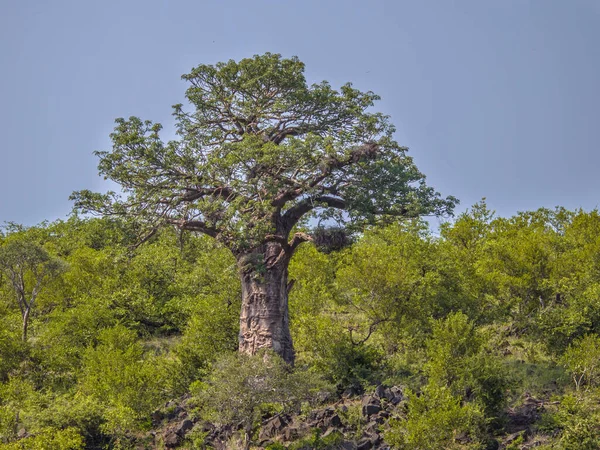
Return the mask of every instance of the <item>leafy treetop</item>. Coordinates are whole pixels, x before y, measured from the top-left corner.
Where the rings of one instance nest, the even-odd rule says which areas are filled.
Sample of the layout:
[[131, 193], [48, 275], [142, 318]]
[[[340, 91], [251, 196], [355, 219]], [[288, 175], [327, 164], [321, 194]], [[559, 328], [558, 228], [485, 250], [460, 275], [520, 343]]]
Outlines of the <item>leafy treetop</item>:
[[200, 65], [182, 77], [190, 85], [185, 94], [191, 108], [178, 104], [173, 107], [179, 138], [166, 142], [160, 138], [161, 125], [134, 117], [117, 119], [112, 138], [113, 150], [97, 152], [100, 174], [120, 185], [124, 195], [114, 193], [98, 194], [86, 190], [74, 193], [75, 207], [81, 211], [133, 217], [152, 231], [162, 224], [174, 224], [182, 229], [201, 232], [216, 238], [238, 254], [257, 248], [269, 241], [280, 241], [288, 251], [309, 237], [299, 233], [288, 243], [291, 231], [304, 218], [312, 216], [324, 219], [336, 219], [345, 225], [357, 227], [391, 217], [451, 213], [457, 201], [452, 196], [445, 199], [425, 184], [425, 178], [402, 147], [393, 138], [394, 128], [386, 115], [369, 111], [379, 97], [371, 92], [362, 92], [345, 83], [338, 92], [326, 82], [308, 85], [304, 75], [304, 64], [296, 58], [284, 59], [280, 55], [267, 53], [252, 58], [209, 65]]

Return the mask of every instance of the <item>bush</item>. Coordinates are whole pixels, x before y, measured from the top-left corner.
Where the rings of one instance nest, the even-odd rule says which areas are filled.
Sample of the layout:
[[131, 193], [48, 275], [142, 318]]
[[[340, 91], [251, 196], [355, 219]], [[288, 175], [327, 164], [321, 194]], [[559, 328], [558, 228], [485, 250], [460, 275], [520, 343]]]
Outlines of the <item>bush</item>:
[[592, 395], [588, 392], [585, 396], [579, 395], [566, 395], [561, 401], [557, 411], [551, 414], [544, 415], [540, 425], [540, 429], [554, 434], [558, 434], [558, 440], [554, 448], [561, 450], [596, 450], [600, 448], [600, 410], [598, 401], [600, 400], [597, 395]]
[[314, 366], [319, 372], [324, 374], [326, 378], [340, 389], [351, 388], [362, 390], [365, 386], [377, 383], [381, 373], [381, 367], [382, 353], [375, 348], [365, 344], [357, 345], [352, 344], [346, 335], [341, 335], [329, 342], [329, 346], [322, 347], [318, 353], [318, 358], [313, 359]]
[[164, 375], [158, 358], [144, 355], [144, 350], [135, 333], [122, 325], [100, 331], [97, 346], [88, 348], [85, 352], [80, 385], [81, 393], [97, 400], [105, 409], [103, 416], [105, 422], [102, 426], [103, 432], [119, 434], [137, 428], [142, 425], [141, 421], [170, 394], [164, 390]]
[[427, 355], [429, 360], [425, 367], [425, 371], [431, 383], [449, 388], [454, 396], [458, 396], [466, 401], [477, 402], [481, 404], [487, 415], [494, 416], [500, 412], [505, 403], [508, 384], [507, 372], [500, 359], [486, 349], [487, 339], [475, 327], [466, 315], [459, 312], [450, 315], [445, 319], [436, 321], [433, 326], [433, 336], [427, 340]]
[[239, 308], [228, 308], [225, 300], [216, 296], [201, 296], [195, 299], [196, 303], [193, 314], [188, 321], [182, 337], [174, 351], [182, 365], [182, 371], [181, 375], [187, 383], [186, 388], [193, 382], [205, 376], [211, 364], [220, 355], [236, 350], [238, 346], [239, 318]]
[[600, 380], [600, 336], [590, 334], [574, 342], [566, 351], [561, 360], [563, 365], [571, 374], [577, 390], [583, 385], [590, 386], [596, 386]]
[[76, 429], [72, 428], [60, 429], [47, 428], [35, 435], [25, 438], [13, 443], [4, 444], [0, 444], [0, 450], [58, 450], [79, 450], [84, 449], [84, 442], [83, 438]]
[[485, 426], [485, 417], [481, 408], [475, 404], [462, 402], [461, 398], [452, 394], [450, 389], [430, 383], [424, 389], [420, 396], [408, 390], [408, 414], [406, 419], [391, 419], [390, 424], [390, 431], [385, 434], [385, 441], [396, 448], [410, 450], [426, 450], [480, 448], [483, 439]]
[[293, 371], [277, 354], [270, 352], [262, 352], [253, 356], [238, 354], [227, 355], [215, 363], [213, 370], [206, 382], [197, 382], [192, 385], [192, 392], [201, 414], [205, 419], [219, 423], [243, 424], [246, 446], [249, 446], [252, 433], [260, 421], [263, 412], [267, 409], [284, 412], [296, 409], [304, 402], [314, 402], [327, 387], [319, 378], [301, 370]]
[[29, 348], [28, 344], [22, 341], [20, 334], [20, 330], [15, 325], [20, 324], [20, 317], [14, 314], [4, 316], [0, 316], [0, 382], [7, 380], [10, 374], [14, 372], [19, 366], [20, 362], [26, 357]]
[[532, 323], [533, 327], [541, 341], [545, 343], [549, 352], [555, 354], [561, 354], [576, 340], [597, 329], [600, 325], [600, 287], [595, 284], [574, 298], [567, 299], [564, 304], [552, 305], [541, 311], [536, 321]]
[[[343, 433], [336, 431], [324, 437], [321, 437], [321, 430], [317, 428], [312, 431], [312, 435], [297, 442], [293, 443], [287, 447], [287, 450], [327, 450], [335, 448], [339, 448], [339, 446], [343, 440]], [[274, 448], [271, 450], [279, 450]]]

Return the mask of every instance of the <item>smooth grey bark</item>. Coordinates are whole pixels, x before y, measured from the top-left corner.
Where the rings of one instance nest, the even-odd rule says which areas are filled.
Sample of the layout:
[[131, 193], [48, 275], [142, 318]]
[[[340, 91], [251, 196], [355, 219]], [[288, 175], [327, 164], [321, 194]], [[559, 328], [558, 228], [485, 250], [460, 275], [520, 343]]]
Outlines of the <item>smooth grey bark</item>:
[[22, 341], [25, 342], [27, 341], [28, 325], [29, 317], [31, 309], [32, 308], [28, 307], [24, 310], [22, 318], [23, 322], [22, 327]]

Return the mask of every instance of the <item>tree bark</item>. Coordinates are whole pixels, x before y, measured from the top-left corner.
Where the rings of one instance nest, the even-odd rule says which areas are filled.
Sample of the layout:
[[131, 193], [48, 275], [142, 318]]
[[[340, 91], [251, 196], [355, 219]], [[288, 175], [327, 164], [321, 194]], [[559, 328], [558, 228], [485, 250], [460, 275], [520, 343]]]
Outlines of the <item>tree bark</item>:
[[254, 354], [261, 349], [271, 349], [281, 356], [287, 363], [294, 364], [294, 351], [289, 326], [288, 299], [288, 271], [289, 257], [283, 253], [281, 245], [271, 244], [262, 252], [247, 254], [238, 258], [242, 287], [242, 302], [240, 318], [239, 351], [248, 354]]
[[22, 330], [22, 341], [25, 342], [27, 341], [28, 323], [30, 311], [30, 310], [28, 306], [24, 311], [22, 319], [23, 319]]

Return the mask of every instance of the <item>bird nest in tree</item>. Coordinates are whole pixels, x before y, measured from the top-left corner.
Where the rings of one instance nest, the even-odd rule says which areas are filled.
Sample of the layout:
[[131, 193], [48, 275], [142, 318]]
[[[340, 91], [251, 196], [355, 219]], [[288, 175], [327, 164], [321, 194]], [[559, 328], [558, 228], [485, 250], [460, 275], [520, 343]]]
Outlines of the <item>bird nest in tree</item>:
[[313, 242], [319, 251], [326, 254], [337, 251], [349, 246], [353, 243], [353, 240], [349, 233], [342, 227], [333, 226], [331, 227], [325, 227], [319, 226], [313, 230], [312, 234]]

